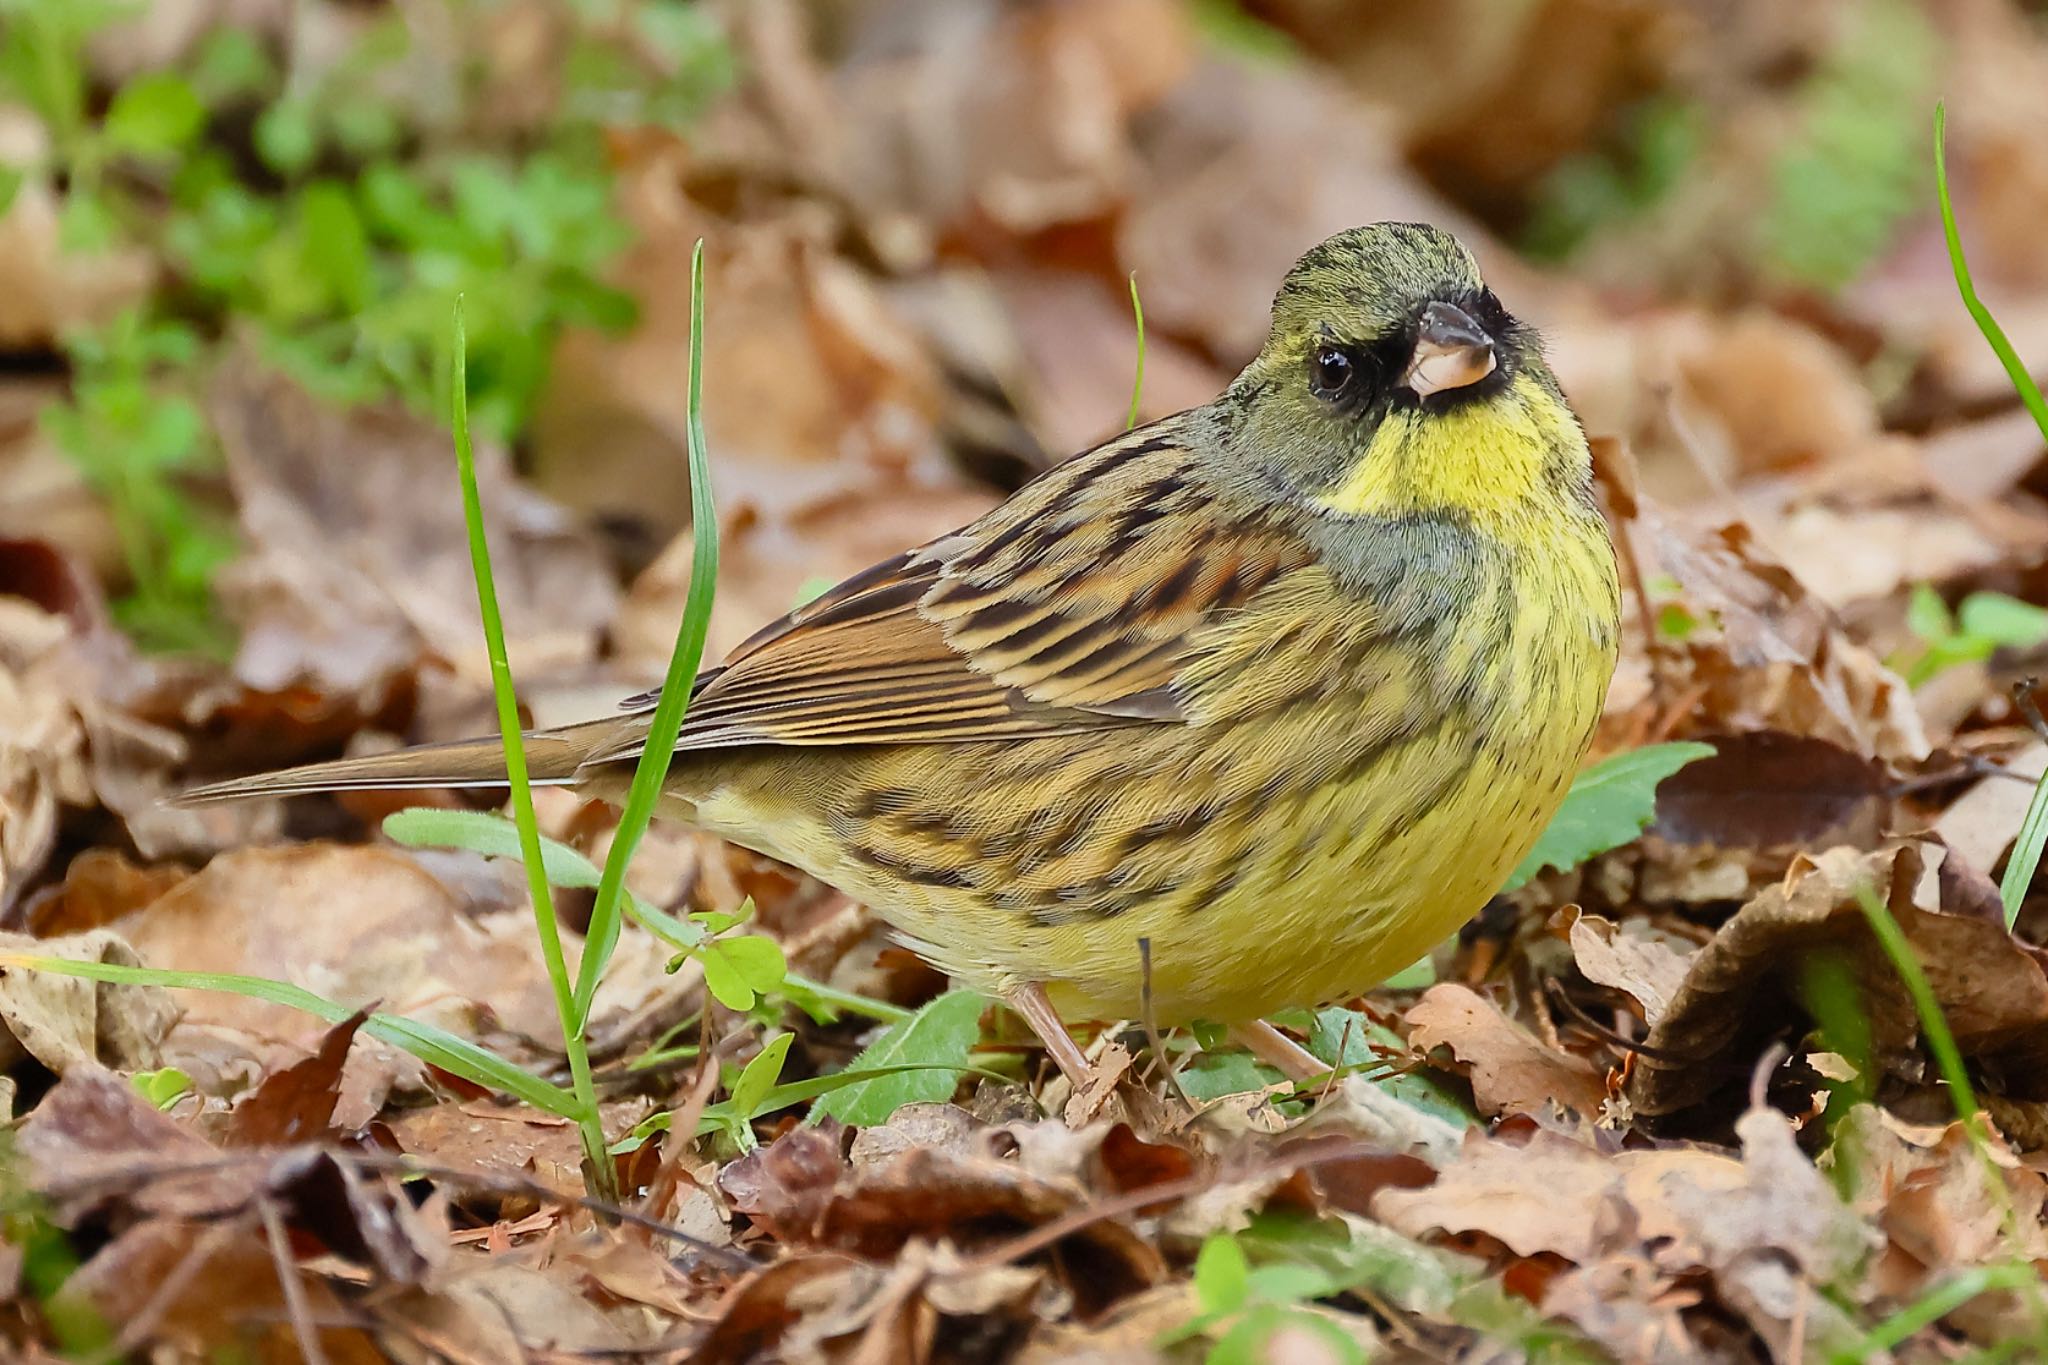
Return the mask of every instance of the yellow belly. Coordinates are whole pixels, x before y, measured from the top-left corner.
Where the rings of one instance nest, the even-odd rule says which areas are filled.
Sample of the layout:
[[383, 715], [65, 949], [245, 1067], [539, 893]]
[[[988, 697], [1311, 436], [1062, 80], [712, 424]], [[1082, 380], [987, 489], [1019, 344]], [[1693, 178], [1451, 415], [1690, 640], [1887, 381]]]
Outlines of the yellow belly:
[[[1315, 734], [1342, 723], [1342, 717], [1307, 717], [1291, 728], [1245, 724], [1226, 737], [1167, 728], [991, 746], [926, 746], [847, 752], [814, 749], [738, 763], [682, 812], [702, 826], [801, 867], [871, 905], [919, 952], [965, 984], [995, 994], [1037, 981], [1069, 1019], [1136, 1017], [1142, 990], [1140, 939], [1149, 941], [1153, 1010], [1160, 1023], [1233, 1022], [1359, 993], [1419, 958], [1478, 909], [1526, 853], [1567, 789], [1598, 709], [1606, 673], [1593, 671], [1537, 726], [1475, 751], [1474, 736], [1454, 728], [1389, 748], [1368, 771], [1260, 805], [1254, 790], [1244, 803], [1131, 849], [1129, 831], [1156, 824], [1157, 793], [1217, 782], [1223, 772], [1305, 764]], [[850, 790], [953, 793], [995, 813], [960, 835], [948, 861], [948, 830], [935, 828], [893, 867], [854, 856], [843, 818]], [[1007, 853], [995, 824], [1057, 809], [1074, 821], [1038, 841], [1066, 855], [1002, 866], [980, 885], [952, 885], [930, 867], [975, 868]]]
[[[1152, 1008], [1159, 1023], [1236, 1022], [1360, 993], [1416, 960], [1479, 909], [1526, 853], [1561, 801], [1589, 741], [1613, 666], [1616, 609], [1612, 561], [1604, 541], [1586, 539], [1535, 561], [1534, 580], [1505, 577], [1471, 615], [1489, 626], [1452, 626], [1439, 649], [1357, 655], [1358, 689], [1217, 724], [1155, 726], [989, 743], [731, 751], [678, 764], [675, 814], [804, 869], [867, 903], [922, 955], [967, 985], [995, 994], [1038, 982], [1067, 1019], [1136, 1017], [1144, 981], [1140, 942], [1149, 943]], [[1478, 702], [1447, 716], [1429, 708], [1426, 682], [1448, 659], [1481, 684]]]

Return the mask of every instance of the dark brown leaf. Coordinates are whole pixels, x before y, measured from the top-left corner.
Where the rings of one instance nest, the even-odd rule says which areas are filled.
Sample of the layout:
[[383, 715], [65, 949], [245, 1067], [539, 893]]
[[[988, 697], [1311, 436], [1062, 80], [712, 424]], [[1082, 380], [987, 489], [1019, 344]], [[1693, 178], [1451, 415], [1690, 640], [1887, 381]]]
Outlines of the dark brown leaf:
[[1658, 786], [1653, 832], [1676, 844], [1736, 848], [1811, 848], [1846, 843], [1870, 845], [1881, 835], [1888, 812], [1889, 777], [1883, 765], [1822, 739], [1765, 730], [1710, 738], [1716, 753], [1685, 766]]
[[323, 1136], [332, 1121], [340, 1089], [343, 1067], [356, 1034], [371, 1012], [366, 1006], [325, 1033], [314, 1055], [265, 1077], [254, 1093], [237, 1106], [227, 1126], [223, 1142], [230, 1147], [288, 1146]]

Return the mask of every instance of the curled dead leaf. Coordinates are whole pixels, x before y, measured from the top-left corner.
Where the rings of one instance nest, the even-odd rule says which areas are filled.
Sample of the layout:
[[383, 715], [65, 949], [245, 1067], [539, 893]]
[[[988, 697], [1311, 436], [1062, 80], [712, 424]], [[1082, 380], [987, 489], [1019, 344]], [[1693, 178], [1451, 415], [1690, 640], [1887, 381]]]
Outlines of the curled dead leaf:
[[1888, 905], [1922, 964], [1961, 1050], [1985, 1069], [1994, 1089], [2023, 1098], [2043, 1098], [2041, 1060], [2048, 1057], [2048, 974], [1995, 918], [1944, 912], [1942, 865], [1947, 850], [1924, 844], [1893, 844], [1869, 854], [1849, 847], [1795, 859], [1784, 880], [1742, 907], [1691, 960], [1667, 1011], [1653, 1027], [1629, 1079], [1628, 1095], [1639, 1114], [1672, 1115], [1746, 1082], [1751, 1060], [1770, 1037], [1805, 1031], [1804, 972], [1821, 956], [1836, 959], [1853, 980], [1880, 1059], [1895, 1061], [1913, 1048], [1920, 1029], [1912, 1001], [1863, 916], [1858, 890], [1870, 890]]

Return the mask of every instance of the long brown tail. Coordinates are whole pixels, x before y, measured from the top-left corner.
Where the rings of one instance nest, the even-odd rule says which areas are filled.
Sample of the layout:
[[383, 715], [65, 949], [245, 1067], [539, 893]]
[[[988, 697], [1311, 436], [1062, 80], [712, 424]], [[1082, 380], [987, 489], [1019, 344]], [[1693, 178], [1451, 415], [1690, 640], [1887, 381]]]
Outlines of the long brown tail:
[[[385, 754], [310, 764], [198, 786], [173, 798], [173, 804], [188, 806], [263, 797], [362, 789], [501, 787], [507, 782], [503, 750], [499, 738], [490, 737], [421, 746]], [[534, 785], [570, 785], [593, 748], [618, 732], [621, 721], [611, 718], [526, 734], [524, 748]]]

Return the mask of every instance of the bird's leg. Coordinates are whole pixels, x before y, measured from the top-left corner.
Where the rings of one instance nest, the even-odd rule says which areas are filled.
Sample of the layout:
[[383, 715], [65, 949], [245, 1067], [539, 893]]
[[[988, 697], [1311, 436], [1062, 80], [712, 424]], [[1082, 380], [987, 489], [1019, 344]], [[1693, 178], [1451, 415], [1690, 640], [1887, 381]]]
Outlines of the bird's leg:
[[1248, 1050], [1259, 1060], [1279, 1070], [1290, 1079], [1298, 1082], [1327, 1076], [1332, 1069], [1302, 1046], [1262, 1019], [1231, 1028], [1231, 1037]]
[[1057, 1015], [1040, 984], [1032, 982], [1005, 995], [1005, 1003], [1023, 1018], [1043, 1043], [1051, 1057], [1077, 1090], [1085, 1084], [1091, 1074], [1091, 1066]]

